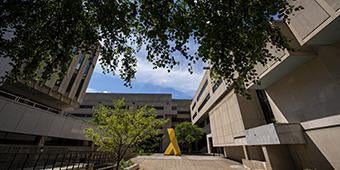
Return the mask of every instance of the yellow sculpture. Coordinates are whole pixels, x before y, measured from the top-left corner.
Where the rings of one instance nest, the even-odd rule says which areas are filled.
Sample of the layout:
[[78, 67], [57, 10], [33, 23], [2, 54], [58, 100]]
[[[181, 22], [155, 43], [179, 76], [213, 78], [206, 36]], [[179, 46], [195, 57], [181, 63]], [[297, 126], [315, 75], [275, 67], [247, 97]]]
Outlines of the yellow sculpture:
[[173, 128], [168, 128], [168, 133], [170, 141], [170, 142], [167, 148], [164, 153], [166, 155], [173, 155], [180, 156], [181, 154], [180, 147], [179, 149], [178, 143], [176, 138], [175, 133]]

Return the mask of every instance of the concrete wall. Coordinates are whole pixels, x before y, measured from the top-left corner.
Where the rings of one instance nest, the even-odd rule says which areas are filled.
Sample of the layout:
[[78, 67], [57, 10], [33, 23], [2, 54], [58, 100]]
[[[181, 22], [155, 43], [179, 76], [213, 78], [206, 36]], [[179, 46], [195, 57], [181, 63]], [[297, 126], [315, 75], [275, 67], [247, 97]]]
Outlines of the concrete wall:
[[239, 107], [237, 98], [236, 94], [232, 91], [227, 95], [211, 110], [209, 114], [211, 130], [212, 137], [213, 141], [213, 145], [214, 147], [219, 146], [225, 146], [235, 144], [234, 137], [240, 137], [244, 136], [244, 128], [243, 121], [241, 116], [241, 112]]
[[[339, 158], [340, 152], [338, 148], [340, 135], [340, 128], [336, 127], [340, 124], [340, 119], [333, 118], [340, 114], [340, 107], [339, 103], [340, 93], [340, 71], [339, 67], [340, 61], [340, 44], [335, 45], [321, 46], [316, 49], [318, 56], [298, 68], [271, 86], [266, 90], [269, 97], [271, 106], [275, 116], [278, 121], [287, 122], [302, 122], [304, 128], [306, 132], [307, 145], [295, 145], [290, 147], [296, 161], [297, 167], [308, 168], [316, 168], [329, 169], [332, 167], [336, 169], [340, 168]], [[330, 119], [324, 119], [329, 117], [333, 117]], [[304, 122], [312, 122], [308, 124]]]
[[231, 147], [224, 147], [224, 151], [226, 155], [225, 156], [230, 159], [235, 160], [239, 162], [241, 162], [243, 158], [244, 160], [245, 158], [244, 152], [242, 146], [233, 146]]
[[246, 97], [241, 96], [237, 96], [239, 107], [241, 112], [242, 118], [245, 128], [246, 129], [252, 128], [255, 127], [266, 124], [266, 123], [263, 112], [261, 107], [255, 90], [250, 90], [248, 91], [251, 97], [251, 99], [246, 99]]
[[[82, 53], [80, 49], [73, 58], [66, 73], [62, 78], [60, 84], [57, 83], [57, 74], [53, 74], [50, 79], [39, 82], [35, 81], [29, 83], [22, 81], [15, 83], [5, 82], [4, 84], [0, 84], [0, 89], [14, 94], [20, 96], [27, 98], [39, 103], [53, 107], [59, 110], [66, 111], [72, 110], [74, 108], [79, 107], [79, 104], [82, 100], [90, 79], [92, 74], [99, 55], [99, 51], [91, 49], [87, 52]], [[0, 76], [4, 75], [6, 71], [10, 70], [9, 63], [8, 59], [1, 58], [1, 63]]]
[[337, 102], [340, 96], [340, 84], [338, 83], [340, 79], [340, 69], [338, 69], [340, 61], [340, 54], [339, 45], [335, 46], [322, 47], [318, 50], [319, 56], [307, 63], [303, 65], [293, 72], [271, 86], [266, 90], [269, 97], [271, 98], [274, 112], [277, 115], [282, 115], [289, 122], [301, 122], [338, 114], [339, 114], [340, 106]]
[[272, 145], [268, 146], [263, 146], [265, 159], [266, 159], [267, 167], [271, 167], [274, 170], [286, 170], [295, 169], [293, 160], [290, 153], [287, 145]]
[[245, 146], [247, 151], [248, 157], [248, 159], [252, 160], [265, 161], [265, 158], [263, 154], [262, 148], [259, 146]]
[[297, 6], [301, 5], [304, 9], [294, 13], [294, 15], [290, 17], [290, 21], [288, 25], [295, 36], [301, 45], [308, 44], [328, 44], [337, 42], [337, 40], [340, 36], [339, 27], [340, 18], [339, 20], [340, 10], [339, 11], [340, 2], [337, 0], [298, 0], [296, 1], [292, 1], [290, 2]]
[[0, 122], [0, 131], [17, 133], [33, 135], [42, 136], [56, 137], [61, 138], [81, 140], [89, 140], [84, 136], [83, 129], [89, 127], [85, 122], [73, 118], [67, 117], [37, 108], [27, 105], [6, 99], [7, 98], [0, 97], [0, 111], [1, 115]]

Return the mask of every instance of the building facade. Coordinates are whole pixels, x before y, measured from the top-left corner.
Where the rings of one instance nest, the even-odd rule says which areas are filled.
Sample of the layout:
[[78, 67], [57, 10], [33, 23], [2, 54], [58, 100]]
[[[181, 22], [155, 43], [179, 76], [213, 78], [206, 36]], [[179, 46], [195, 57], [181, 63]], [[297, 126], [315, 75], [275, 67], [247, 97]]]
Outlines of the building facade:
[[[124, 94], [120, 93], [86, 93], [83, 101], [80, 106], [80, 108], [69, 113], [72, 115], [78, 117], [87, 119], [92, 117], [93, 113], [92, 108], [100, 104], [108, 106], [113, 106], [113, 102], [122, 99], [124, 99], [126, 107], [131, 110], [137, 109], [138, 107], [145, 106], [151, 106], [156, 110], [157, 118], [164, 119], [168, 119], [167, 123], [164, 127], [162, 133], [166, 132], [166, 129], [171, 127], [174, 128], [177, 123], [188, 121], [186, 122], [191, 122], [190, 115], [190, 106], [191, 100], [179, 99], [173, 99], [171, 94], [137, 94], [128, 93]], [[168, 139], [169, 138], [165, 137], [160, 146], [160, 151], [164, 151], [168, 144]]]
[[261, 81], [260, 85], [253, 84], [246, 87], [251, 96], [250, 100], [236, 94], [232, 90], [228, 90], [223, 80], [215, 81], [211, 80], [209, 71], [206, 72], [191, 104], [191, 117], [193, 123], [205, 127], [206, 131], [207, 144], [209, 152], [217, 148], [221, 149], [226, 157], [242, 162], [245, 166], [253, 168], [282, 169], [340, 169], [340, 147], [340, 107], [339, 103], [340, 93], [340, 0], [301, 0], [293, 2], [302, 5], [304, 9], [292, 16], [289, 23], [279, 23], [283, 33], [290, 39], [295, 51], [271, 52], [280, 58], [280, 61], [272, 61], [265, 65], [257, 64], [256, 69]]
[[[39, 81], [35, 81], [28, 83], [24, 81], [20, 81], [13, 83], [6, 81], [0, 85], [0, 145], [10, 145], [14, 144], [18, 145], [63, 146], [86, 146], [90, 143], [83, 133], [83, 129], [88, 126], [81, 120], [65, 116], [65, 113], [79, 106], [83, 98], [91, 76], [99, 55], [99, 51], [95, 48], [87, 51], [88, 52], [75, 51], [75, 55], [70, 64], [67, 72], [61, 81], [57, 81], [57, 76], [53, 75], [49, 80]], [[0, 58], [0, 77], [11, 71], [10, 62], [7, 58]]]

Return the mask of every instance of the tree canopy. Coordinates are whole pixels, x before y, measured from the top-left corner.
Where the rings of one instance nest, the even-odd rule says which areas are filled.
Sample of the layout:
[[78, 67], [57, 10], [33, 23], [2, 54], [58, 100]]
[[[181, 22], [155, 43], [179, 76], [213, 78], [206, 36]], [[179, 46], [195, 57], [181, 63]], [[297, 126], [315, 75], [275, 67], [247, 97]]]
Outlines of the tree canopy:
[[[46, 78], [57, 72], [61, 76], [67, 71], [67, 67], [75, 54], [71, 51], [76, 47], [84, 50], [99, 47], [101, 55], [100, 64], [106, 73], [118, 74], [125, 82], [125, 86], [130, 86], [132, 81], [135, 77], [137, 61], [136, 53], [143, 49], [147, 50], [145, 55], [140, 57], [145, 58], [153, 64], [154, 68], [165, 68], [170, 71], [173, 67], [179, 64], [179, 57], [185, 58], [188, 62], [188, 68], [190, 72], [193, 64], [201, 60], [209, 63], [213, 77], [225, 79], [227, 83], [235, 86], [236, 90], [242, 92], [245, 84], [256, 80], [257, 76], [253, 67], [258, 63], [266, 64], [268, 60], [276, 59], [266, 48], [269, 42], [277, 50], [282, 50], [288, 47], [287, 41], [272, 21], [276, 18], [286, 19], [294, 10], [300, 9], [289, 4], [287, 0], [64, 0], [60, 1], [46, 0], [35, 1], [31, 0], [8, 0], [0, 2], [0, 37], [1, 57], [8, 57], [12, 60], [12, 64], [21, 67], [14, 67], [11, 74], [10, 78], [28, 80]], [[194, 53], [190, 53], [192, 42], [199, 47]], [[38, 74], [40, 70], [44, 70], [42, 74]]]
[[92, 120], [93, 125], [97, 128], [89, 128], [85, 129], [85, 135], [92, 140], [99, 150], [112, 152], [116, 158], [117, 166], [128, 151], [133, 151], [138, 145], [146, 140], [159, 135], [160, 134], [160, 130], [166, 122], [166, 120], [157, 119], [155, 114], [155, 110], [152, 108], [144, 106], [139, 108], [135, 111], [129, 110], [124, 107], [124, 100], [120, 100], [115, 102], [113, 108], [107, 106], [101, 105], [98, 107], [94, 108], [94, 116]]
[[191, 152], [191, 145], [192, 143], [201, 139], [203, 135], [203, 129], [195, 125], [190, 122], [184, 122], [177, 124], [175, 127], [175, 132], [178, 142], [180, 145], [188, 148], [189, 152]]

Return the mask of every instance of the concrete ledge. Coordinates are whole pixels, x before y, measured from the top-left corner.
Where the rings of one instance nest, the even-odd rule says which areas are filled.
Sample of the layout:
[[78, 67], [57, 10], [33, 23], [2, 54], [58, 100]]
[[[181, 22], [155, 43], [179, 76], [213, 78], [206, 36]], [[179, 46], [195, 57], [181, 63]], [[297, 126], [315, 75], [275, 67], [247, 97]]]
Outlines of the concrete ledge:
[[340, 114], [332, 116], [331, 116], [318, 119], [308, 121], [304, 122], [301, 123], [301, 124], [305, 131], [315, 130], [320, 129], [333, 127], [338, 126], [340, 126]]
[[263, 170], [268, 169], [266, 165], [266, 162], [265, 161], [251, 160], [242, 159], [242, 162], [245, 168], [253, 170], [256, 169], [261, 170], [259, 169]]
[[303, 130], [300, 124], [275, 124], [271, 123], [273, 124], [269, 124], [246, 130], [246, 140], [248, 145], [266, 145], [285, 144], [305, 144], [305, 140], [303, 134]]

